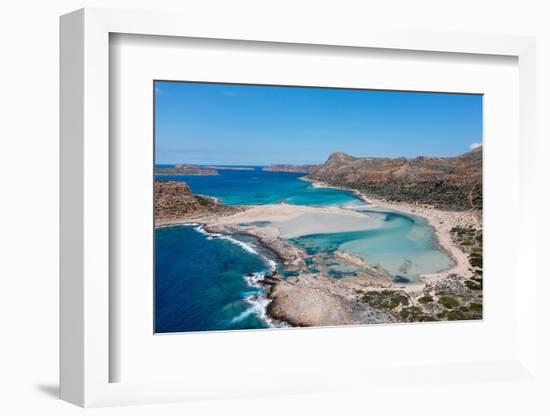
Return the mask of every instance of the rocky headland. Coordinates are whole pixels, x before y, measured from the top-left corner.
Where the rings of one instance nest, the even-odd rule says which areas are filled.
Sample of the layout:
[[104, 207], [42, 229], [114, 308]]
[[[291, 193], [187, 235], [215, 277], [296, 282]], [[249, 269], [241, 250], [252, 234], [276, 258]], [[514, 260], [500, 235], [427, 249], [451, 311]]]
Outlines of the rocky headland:
[[256, 169], [252, 167], [251, 167], [231, 166], [203, 166], [203, 168], [216, 170], [241, 171], [252, 171]]
[[413, 159], [398, 158], [355, 157], [340, 152], [332, 153], [324, 164], [310, 173], [308, 178], [326, 183], [330, 185], [354, 189], [370, 197], [381, 198], [389, 201], [431, 205], [433, 208], [456, 210], [482, 210], [482, 145], [465, 154], [454, 157], [433, 157], [421, 156]]
[[198, 195], [194, 195], [191, 189], [187, 183], [178, 181], [170, 181], [154, 180], [154, 204], [155, 226], [186, 223], [197, 217], [216, 215], [214, 216], [220, 216], [233, 214], [239, 211], [238, 207], [227, 206], [219, 203], [216, 199], [206, 196]]
[[159, 175], [203, 175], [205, 176], [218, 175], [217, 169], [208, 167], [204, 167], [188, 164], [179, 164], [174, 167], [156, 168], [155, 170], [155, 174]]
[[311, 173], [318, 169], [320, 165], [315, 165], [311, 164], [305, 165], [278, 164], [273, 164], [262, 168], [262, 170], [266, 171], [275, 172], [279, 172], [302, 173]]

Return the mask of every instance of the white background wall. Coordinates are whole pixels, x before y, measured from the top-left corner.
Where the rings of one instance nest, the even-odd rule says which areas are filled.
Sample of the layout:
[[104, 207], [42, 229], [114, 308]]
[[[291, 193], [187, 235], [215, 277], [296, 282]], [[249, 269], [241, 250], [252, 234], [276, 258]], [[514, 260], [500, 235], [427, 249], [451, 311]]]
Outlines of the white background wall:
[[[547, 221], [542, 218], [548, 198], [548, 177], [550, 97], [550, 14], [546, 1], [467, 0], [321, 1], [243, 1], [96, 0], [80, 1], [58, 0], [12, 0], [3, 2], [0, 11], [0, 115], [0, 164], [3, 196], [0, 205], [0, 329], [0, 413], [7, 415], [50, 413], [63, 415], [78, 413], [80, 409], [57, 400], [58, 346], [58, 16], [83, 6], [168, 10], [175, 10], [195, 14], [207, 24], [211, 13], [221, 14], [228, 19], [237, 14], [269, 16], [282, 24], [302, 24], [305, 31], [310, 24], [367, 26], [372, 24], [445, 30], [536, 35], [538, 43], [539, 188], [547, 194], [540, 198], [540, 236], [549, 232]], [[326, 395], [212, 402], [95, 410], [100, 415], [147, 414], [154, 412], [160, 414], [292, 414], [316, 412], [321, 414], [370, 413], [381, 415], [408, 412], [414, 414], [550, 414], [550, 404], [544, 399], [550, 389], [533, 389], [529, 383], [518, 386], [502, 383], [471, 387], [463, 384], [431, 387], [428, 391], [412, 387], [395, 394], [397, 387], [389, 386], [386, 393], [372, 397], [367, 390], [360, 397], [343, 392]], [[539, 323], [543, 352], [550, 351], [548, 313], [541, 301], [542, 316]], [[539, 238], [540, 263], [543, 267], [548, 245]], [[548, 282], [539, 287], [542, 302], [548, 296]], [[540, 362], [548, 375], [548, 361], [543, 353]]]

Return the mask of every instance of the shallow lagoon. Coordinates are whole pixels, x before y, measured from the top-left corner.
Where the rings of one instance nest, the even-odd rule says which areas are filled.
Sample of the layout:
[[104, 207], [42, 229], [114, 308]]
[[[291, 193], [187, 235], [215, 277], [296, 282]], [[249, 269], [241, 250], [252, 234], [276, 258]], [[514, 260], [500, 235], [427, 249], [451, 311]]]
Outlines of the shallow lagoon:
[[366, 210], [364, 211], [369, 215], [382, 220], [377, 222], [381, 227], [360, 231], [307, 235], [290, 239], [290, 241], [306, 250], [307, 253], [312, 255], [322, 252], [332, 252], [339, 250], [359, 256], [374, 266], [380, 266], [386, 270], [395, 278], [403, 277], [410, 281], [416, 281], [420, 274], [433, 273], [446, 268], [452, 265], [452, 260], [443, 252], [437, 249], [434, 244], [433, 230], [423, 219], [416, 217], [414, 218], [396, 213]]

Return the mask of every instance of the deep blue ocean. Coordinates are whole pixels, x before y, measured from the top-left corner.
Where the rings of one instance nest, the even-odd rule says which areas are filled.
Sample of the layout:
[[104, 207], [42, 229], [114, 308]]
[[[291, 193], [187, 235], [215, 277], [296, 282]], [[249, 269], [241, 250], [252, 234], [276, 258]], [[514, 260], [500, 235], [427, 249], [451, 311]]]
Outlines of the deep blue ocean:
[[245, 274], [264, 273], [270, 269], [263, 257], [245, 250], [240, 246], [224, 238], [213, 238], [199, 231], [197, 226], [176, 226], [157, 229], [155, 241], [156, 267], [155, 302], [155, 332], [160, 333], [172, 332], [263, 328], [268, 326], [258, 313], [261, 302], [262, 288], [253, 286], [244, 279]]
[[[274, 325], [265, 315], [266, 299], [264, 289], [255, 282], [273, 267], [273, 262], [250, 237], [241, 236], [227, 237], [207, 234], [197, 225], [158, 228], [155, 232], [155, 329], [156, 333], [266, 328]], [[334, 205], [354, 208], [374, 217], [379, 216], [383, 227], [361, 231], [308, 235], [290, 239], [292, 243], [305, 249], [308, 254], [341, 250], [360, 256], [373, 265], [380, 265], [396, 278], [413, 282], [420, 273], [431, 273], [449, 267], [451, 260], [434, 246], [433, 232], [423, 219], [397, 213], [372, 211], [352, 192], [338, 189], [313, 187], [310, 182], [300, 179], [304, 174], [262, 171], [259, 166], [252, 170], [220, 170], [217, 176], [177, 175], [158, 175], [156, 179], [184, 181], [190, 185], [194, 193], [212, 196], [227, 204], [239, 205], [284, 203], [300, 205], [323, 206]], [[342, 271], [334, 270], [335, 277]]]

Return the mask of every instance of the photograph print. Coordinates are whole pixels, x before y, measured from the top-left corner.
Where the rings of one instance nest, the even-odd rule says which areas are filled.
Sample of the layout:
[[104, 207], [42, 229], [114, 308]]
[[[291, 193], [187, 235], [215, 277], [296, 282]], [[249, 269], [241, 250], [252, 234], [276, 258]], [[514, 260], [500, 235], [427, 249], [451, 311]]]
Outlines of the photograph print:
[[482, 143], [483, 95], [471, 94], [393, 91], [338, 88], [154, 81], [154, 333], [169, 333], [447, 321], [480, 320], [483, 315]]

